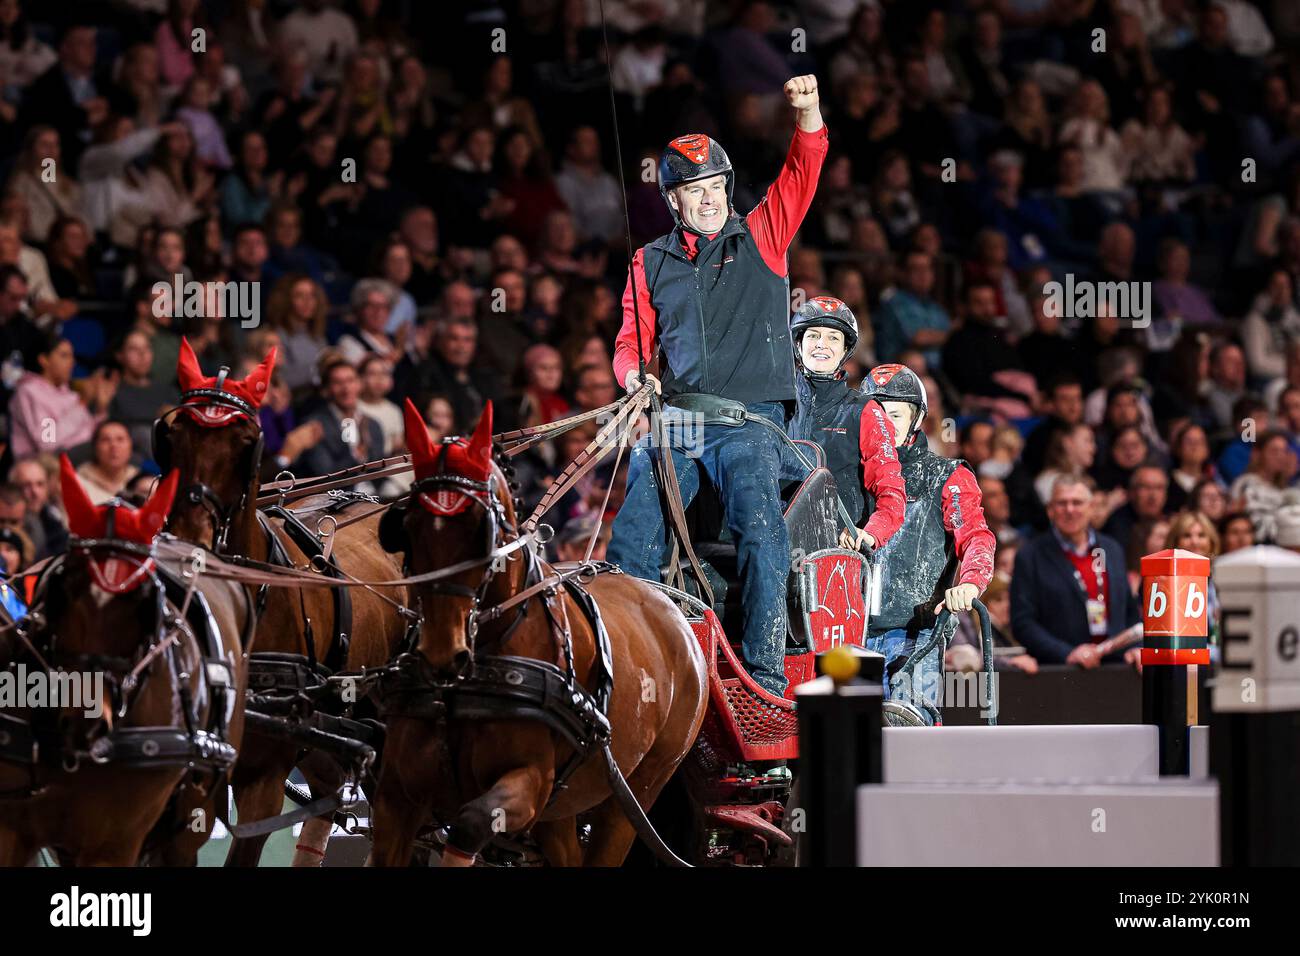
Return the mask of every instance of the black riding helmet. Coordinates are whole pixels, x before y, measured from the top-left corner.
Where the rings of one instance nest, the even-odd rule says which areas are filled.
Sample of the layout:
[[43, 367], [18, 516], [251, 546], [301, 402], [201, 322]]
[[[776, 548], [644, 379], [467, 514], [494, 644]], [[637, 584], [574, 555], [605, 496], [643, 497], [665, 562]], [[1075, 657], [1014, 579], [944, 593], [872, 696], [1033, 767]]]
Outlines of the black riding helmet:
[[912, 370], [900, 364], [885, 364], [873, 368], [864, 379], [860, 387], [862, 394], [881, 403], [888, 401], [911, 403], [919, 409], [904, 442], [910, 441], [919, 430], [928, 412], [928, 399], [923, 382]]
[[[859, 339], [857, 320], [853, 313], [843, 301], [831, 296], [819, 296], [810, 299], [792, 316], [790, 328], [794, 351], [796, 368], [807, 377], [821, 379], [835, 379], [855, 349]], [[844, 355], [832, 373], [817, 373], [809, 371], [803, 366], [801, 354], [801, 340], [803, 332], [812, 327], [822, 327], [836, 329], [844, 335], [845, 345]]]
[[673, 216], [677, 225], [682, 225], [679, 213], [668, 199], [668, 190], [687, 183], [721, 174], [726, 177], [728, 204], [730, 210], [734, 189], [735, 175], [727, 153], [716, 141], [704, 134], [689, 134], [677, 138], [670, 142], [663, 152], [659, 164], [659, 186], [661, 195]]

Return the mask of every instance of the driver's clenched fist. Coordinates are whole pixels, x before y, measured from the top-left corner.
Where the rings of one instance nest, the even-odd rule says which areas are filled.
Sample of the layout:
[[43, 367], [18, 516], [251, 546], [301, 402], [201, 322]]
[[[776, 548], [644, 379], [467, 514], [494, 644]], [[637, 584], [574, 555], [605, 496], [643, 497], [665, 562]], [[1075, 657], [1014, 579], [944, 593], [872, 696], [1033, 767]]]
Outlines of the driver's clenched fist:
[[783, 90], [790, 104], [797, 109], [809, 109], [819, 105], [819, 98], [817, 78], [810, 74], [791, 78], [785, 84]]

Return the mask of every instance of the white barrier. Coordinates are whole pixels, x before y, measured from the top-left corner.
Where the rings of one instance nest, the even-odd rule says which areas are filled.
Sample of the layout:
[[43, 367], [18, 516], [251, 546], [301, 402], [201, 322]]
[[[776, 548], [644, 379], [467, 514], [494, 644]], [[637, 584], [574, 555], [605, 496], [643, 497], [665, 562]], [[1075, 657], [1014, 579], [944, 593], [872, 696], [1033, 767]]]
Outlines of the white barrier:
[[996, 781], [1019, 782], [1133, 782], [1153, 780], [1159, 776], [1158, 728], [1148, 725], [1067, 725], [917, 728], [885, 728], [883, 736], [883, 778], [886, 784]]
[[1215, 782], [1189, 782], [1166, 779], [1147, 783], [1114, 785], [983, 784], [891, 784], [862, 786], [858, 792], [858, 866], [1218, 866], [1218, 791]]

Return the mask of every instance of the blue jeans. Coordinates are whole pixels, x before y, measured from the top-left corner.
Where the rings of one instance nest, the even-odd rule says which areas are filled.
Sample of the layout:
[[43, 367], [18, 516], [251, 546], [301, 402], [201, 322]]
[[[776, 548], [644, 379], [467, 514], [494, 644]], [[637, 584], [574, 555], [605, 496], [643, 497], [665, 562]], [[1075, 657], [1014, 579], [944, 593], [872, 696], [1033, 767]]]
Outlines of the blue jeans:
[[[687, 449], [672, 441], [671, 455], [684, 506], [689, 504], [699, 490], [701, 470], [720, 496], [728, 526], [736, 544], [738, 570], [742, 584], [743, 656], [753, 678], [767, 690], [780, 696], [786, 688], [784, 661], [787, 631], [786, 594], [790, 555], [779, 482], [782, 442], [779, 436], [761, 424], [748, 422], [740, 426], [705, 425]], [[625, 500], [613, 523], [607, 558], [630, 575], [658, 582], [671, 547], [651, 460], [650, 435], [638, 442], [631, 453]], [[782, 427], [785, 413], [780, 403], [754, 403], [746, 408]]]
[[939, 704], [939, 694], [942, 684], [942, 671], [938, 646], [915, 667], [914, 676], [910, 682], [905, 675], [896, 674], [891, 682], [890, 667], [894, 662], [904, 660], [919, 646], [923, 646], [931, 637], [932, 629], [919, 630], [913, 635], [905, 628], [897, 628], [869, 636], [866, 645], [867, 649], [883, 655], [886, 659], [882, 685], [886, 697], [911, 703], [921, 714], [927, 724], [932, 724], [932, 718], [920, 703], [923, 699], [937, 708]]

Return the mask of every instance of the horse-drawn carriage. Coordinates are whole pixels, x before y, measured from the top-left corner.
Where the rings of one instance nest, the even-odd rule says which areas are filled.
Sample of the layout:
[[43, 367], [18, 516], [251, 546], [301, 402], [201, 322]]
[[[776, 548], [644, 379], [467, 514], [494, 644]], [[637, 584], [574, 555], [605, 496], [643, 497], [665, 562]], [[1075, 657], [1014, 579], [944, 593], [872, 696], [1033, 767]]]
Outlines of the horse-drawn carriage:
[[[344, 777], [359, 778], [372, 803], [376, 863], [402, 864], [417, 844], [440, 846], [446, 862], [517, 859], [523, 833], [549, 862], [621, 863], [636, 834], [671, 859], [643, 814], [672, 777], [686, 796], [691, 822], [675, 849], [695, 863], [771, 864], [792, 841], [782, 827], [793, 780], [786, 764], [799, 756], [793, 688], [813, 677], [818, 653], [864, 642], [873, 576], [866, 556], [837, 546], [841, 523], [833, 478], [819, 462], [787, 491], [785, 514], [792, 550], [788, 584], [787, 696], [774, 697], [749, 677], [739, 653], [740, 615], [735, 548], [722, 532], [717, 501], [702, 493], [686, 514], [703, 582], [652, 585], [590, 563], [551, 567], [540, 559], [541, 525], [517, 519], [506, 473], [508, 451], [488, 439], [490, 415], [473, 438], [431, 446], [413, 407], [406, 420], [416, 478], [411, 494], [391, 508], [354, 495], [329, 505], [284, 502], [294, 491], [313, 497], [377, 473], [373, 462], [350, 476], [278, 481], [259, 499], [256, 470], [260, 434], [249, 387], [232, 397], [224, 378], [203, 379], [191, 368], [184, 415], [160, 434], [160, 445], [182, 474], [171, 529], [214, 551], [192, 571], [243, 585], [257, 614], [257, 651], [248, 656], [247, 734], [230, 779], [247, 820], [236, 825], [232, 861], [255, 862], [266, 832], [305, 819], [297, 863], [323, 855]], [[295, 763], [308, 775], [312, 799], [297, 813], [274, 819], [282, 783]], [[522, 778], [477, 779], [478, 764], [461, 756], [486, 754], [529, 766]], [[649, 391], [642, 391], [605, 428], [622, 445]], [[662, 689], [637, 701], [637, 683]], [[370, 701], [378, 701], [388, 732], [375, 720]], [[405, 794], [424, 792], [423, 803], [408, 803]], [[406, 556], [399, 565], [384, 550]]]

